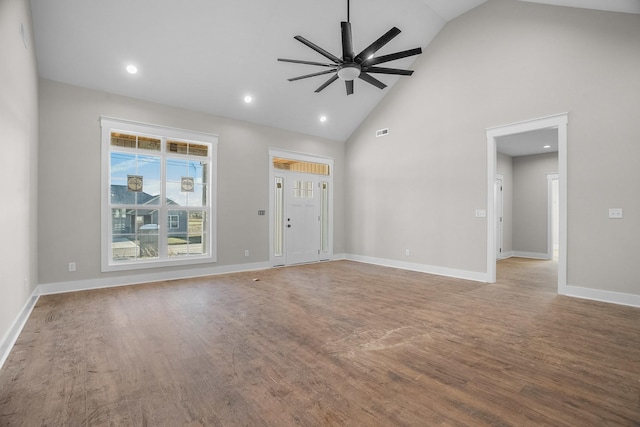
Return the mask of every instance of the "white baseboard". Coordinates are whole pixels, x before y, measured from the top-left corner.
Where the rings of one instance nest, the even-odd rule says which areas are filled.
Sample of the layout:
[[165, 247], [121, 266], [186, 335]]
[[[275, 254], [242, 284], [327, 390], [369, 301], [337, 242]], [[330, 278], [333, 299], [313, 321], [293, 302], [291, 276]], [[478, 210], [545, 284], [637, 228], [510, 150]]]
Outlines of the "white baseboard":
[[400, 261], [377, 258], [350, 254], [346, 254], [346, 259], [359, 262], [414, 271], [442, 276], [457, 278], [487, 283], [487, 274], [484, 272], [477, 272], [453, 269], [448, 268], [415, 263], [404, 262]]
[[528, 258], [537, 259], [542, 259], [546, 260], [550, 259], [548, 254], [546, 253], [524, 252], [526, 251], [511, 251], [510, 253], [510, 257]]
[[104, 278], [42, 284], [38, 286], [38, 294], [45, 295], [70, 292], [138, 284], [171, 280], [192, 278], [231, 273], [261, 270], [270, 268], [269, 262], [257, 262], [244, 264], [199, 268], [193, 268], [186, 270], [159, 272], [147, 274], [126, 276], [110, 277]]
[[335, 261], [342, 260], [346, 260], [347, 258], [347, 254], [343, 253], [339, 253], [341, 254], [334, 254], [332, 260]]
[[1, 369], [28, 319], [33, 309], [39, 298], [38, 289], [33, 292], [7, 332], [0, 341], [0, 367]]
[[566, 288], [566, 296], [598, 301], [635, 307], [640, 307], [640, 295], [622, 293], [582, 287], [568, 285]]

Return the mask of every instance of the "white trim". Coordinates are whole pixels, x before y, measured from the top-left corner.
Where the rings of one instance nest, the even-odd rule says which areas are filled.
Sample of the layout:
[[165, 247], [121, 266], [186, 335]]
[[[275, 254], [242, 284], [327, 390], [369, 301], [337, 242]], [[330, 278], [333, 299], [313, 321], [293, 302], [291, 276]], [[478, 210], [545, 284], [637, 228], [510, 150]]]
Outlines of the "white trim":
[[559, 229], [558, 288], [558, 294], [566, 295], [567, 279], [567, 135], [568, 113], [559, 114], [495, 127], [486, 128], [487, 156], [487, 269], [487, 282], [496, 283], [495, 234], [494, 184], [496, 171], [497, 157], [497, 147], [496, 138], [502, 136], [542, 129], [558, 128], [558, 160], [560, 212]]
[[536, 259], [547, 260], [551, 259], [548, 255], [547, 253], [540, 253], [521, 251], [511, 251], [510, 253], [510, 257], [525, 258]]
[[568, 285], [570, 286], [566, 286], [566, 295], [570, 297], [585, 299], [603, 302], [640, 308], [640, 295], [601, 290], [599, 289], [586, 288]]
[[3, 366], [18, 338], [39, 298], [38, 288], [36, 288], [31, 295], [8, 330], [0, 341], [0, 369]]
[[274, 210], [274, 180], [276, 175], [281, 173], [285, 174], [288, 172], [278, 170], [277, 173], [273, 165], [273, 158], [277, 157], [307, 162], [325, 164], [329, 166], [329, 176], [317, 175], [324, 178], [329, 184], [329, 245], [325, 260], [333, 260], [334, 228], [334, 159], [330, 157], [303, 153], [273, 148], [269, 148], [268, 152], [269, 168], [269, 240], [268, 244], [269, 250], [269, 262], [271, 267], [284, 265], [282, 259], [283, 257], [285, 260], [284, 264], [286, 265], [286, 239], [282, 257], [276, 257], [273, 250], [274, 234], [273, 214]]
[[268, 262], [259, 262], [254, 263], [198, 268], [181, 271], [166, 271], [140, 275], [122, 276], [110, 278], [93, 279], [68, 282], [61, 282], [38, 285], [38, 291], [40, 295], [45, 295], [88, 290], [121, 286], [133, 285], [171, 280], [185, 279], [210, 276], [223, 274], [245, 272], [261, 270], [271, 268]]
[[502, 258], [499, 259], [501, 260], [507, 259], [509, 258], [514, 257], [513, 251], [505, 251], [507, 252], [503, 252], [503, 254]]
[[444, 267], [434, 266], [423, 264], [405, 262], [399, 261], [365, 256], [350, 254], [346, 254], [346, 259], [352, 261], [353, 261], [387, 267], [390, 267], [436, 275], [481, 282], [487, 282], [487, 277], [485, 273], [454, 269]]

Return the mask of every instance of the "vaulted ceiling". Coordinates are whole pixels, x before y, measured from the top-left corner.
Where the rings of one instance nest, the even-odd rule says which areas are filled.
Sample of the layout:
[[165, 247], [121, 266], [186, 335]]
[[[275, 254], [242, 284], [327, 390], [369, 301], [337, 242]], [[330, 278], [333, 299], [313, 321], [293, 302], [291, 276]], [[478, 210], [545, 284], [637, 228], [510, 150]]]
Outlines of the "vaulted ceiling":
[[[315, 66], [278, 62], [277, 57], [326, 62], [325, 58], [293, 38], [300, 35], [336, 55], [341, 56], [340, 22], [347, 19], [347, 0], [191, 0], [187, 1], [163, 0], [31, 0], [39, 75], [44, 78], [108, 92], [341, 141], [345, 141], [400, 78], [412, 78], [387, 75], [375, 75], [389, 87], [381, 90], [361, 80], [355, 80], [355, 95], [346, 96], [344, 83], [337, 81], [319, 93], [313, 93], [328, 77], [320, 76], [289, 83], [288, 78], [320, 71]], [[377, 53], [381, 55], [418, 47], [426, 48], [447, 22], [481, 4], [487, 0], [351, 0], [350, 14], [355, 50], [360, 51], [395, 25], [403, 31]], [[536, 2], [640, 13], [640, 0], [536, 0]], [[394, 68], [410, 68], [416, 57], [410, 57], [384, 64]], [[125, 69], [130, 63], [138, 67], [138, 74], [129, 74]], [[243, 100], [248, 94], [253, 98], [250, 104]]]

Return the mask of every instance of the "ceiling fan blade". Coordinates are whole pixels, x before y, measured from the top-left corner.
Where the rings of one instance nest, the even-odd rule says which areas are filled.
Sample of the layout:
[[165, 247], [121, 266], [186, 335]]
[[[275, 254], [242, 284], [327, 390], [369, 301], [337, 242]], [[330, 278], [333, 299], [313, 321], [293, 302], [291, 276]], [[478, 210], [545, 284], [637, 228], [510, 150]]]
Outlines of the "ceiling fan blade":
[[362, 70], [367, 73], [371, 73], [390, 74], [396, 75], [411, 76], [414, 71], [410, 70], [390, 68], [378, 67], [367, 67]]
[[422, 48], [416, 48], [408, 50], [378, 57], [375, 57], [368, 60], [363, 61], [362, 66], [369, 66], [382, 63], [404, 58], [407, 57], [417, 55], [422, 53]]
[[322, 55], [338, 64], [344, 62], [339, 58], [327, 51], [309, 41], [303, 37], [298, 35], [294, 37], [295, 39], [309, 47]]
[[396, 27], [394, 27], [386, 33], [375, 41], [356, 56], [355, 62], [360, 63], [364, 62], [372, 55], [385, 45], [395, 37], [402, 32]]
[[379, 89], [383, 89], [387, 86], [385, 84], [371, 76], [364, 72], [360, 72], [359, 78], [379, 88]]
[[295, 81], [307, 78], [336, 72], [336, 69], [331, 69], [333, 70], [328, 70], [310, 74], [300, 76], [288, 79], [288, 81]]
[[333, 76], [322, 85], [315, 90], [316, 93], [318, 93], [324, 89], [332, 83], [338, 79], [338, 77], [336, 73], [334, 76]]
[[352, 80], [347, 80], [349, 81], [345, 81], [347, 95], [350, 95], [354, 93], [354, 81]]
[[352, 40], [351, 24], [348, 22], [341, 22], [342, 36], [342, 42], [343, 62], [352, 62], [354, 56]]
[[334, 67], [337, 65], [335, 64], [321, 63], [317, 62], [301, 60], [286, 59], [282, 58], [278, 58], [277, 60], [283, 62], [293, 63], [311, 65], [329, 67]]

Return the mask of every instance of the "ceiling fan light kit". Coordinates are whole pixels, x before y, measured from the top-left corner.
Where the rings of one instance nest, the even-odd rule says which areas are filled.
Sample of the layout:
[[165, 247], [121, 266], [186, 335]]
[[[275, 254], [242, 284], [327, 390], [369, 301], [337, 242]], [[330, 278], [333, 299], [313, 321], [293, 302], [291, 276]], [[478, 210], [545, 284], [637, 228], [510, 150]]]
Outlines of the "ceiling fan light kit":
[[334, 55], [299, 35], [294, 38], [333, 62], [325, 63], [301, 60], [278, 58], [278, 61], [318, 66], [329, 69], [288, 79], [292, 81], [328, 74], [333, 74], [328, 80], [315, 90], [316, 94], [338, 79], [343, 80], [345, 84], [347, 95], [354, 94], [354, 80], [358, 78], [383, 90], [387, 85], [369, 74], [376, 74], [374, 73], [407, 76], [413, 75], [413, 70], [407, 70], [382, 67], [376, 67], [376, 65], [423, 53], [420, 47], [374, 58], [375, 53], [402, 32], [398, 28], [394, 27], [358, 54], [354, 53], [352, 40], [351, 25], [349, 18], [349, 0], [347, 0], [347, 22], [341, 22], [342, 39], [342, 58]]

